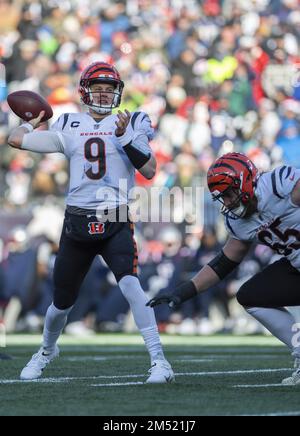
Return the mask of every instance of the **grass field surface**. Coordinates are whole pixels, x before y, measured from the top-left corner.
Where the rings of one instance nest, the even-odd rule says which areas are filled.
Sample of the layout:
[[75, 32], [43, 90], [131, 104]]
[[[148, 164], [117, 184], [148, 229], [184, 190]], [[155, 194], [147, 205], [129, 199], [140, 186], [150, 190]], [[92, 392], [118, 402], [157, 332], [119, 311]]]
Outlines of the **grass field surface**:
[[18, 416], [23, 415], [45, 416], [66, 415], [130, 416], [192, 416], [215, 415], [279, 415], [300, 416], [299, 387], [285, 387], [280, 385], [281, 380], [292, 373], [292, 360], [287, 350], [271, 337], [252, 337], [218, 336], [207, 337], [191, 336], [163, 336], [166, 354], [171, 363], [176, 374], [176, 382], [168, 385], [144, 385], [149, 367], [149, 360], [140, 337], [136, 335], [99, 335], [85, 339], [71, 338], [64, 335], [60, 341], [61, 357], [52, 363], [46, 370], [42, 379], [32, 382], [23, 382], [18, 379], [20, 371], [38, 347], [41, 336], [29, 336], [17, 335], [8, 337], [7, 347], [0, 349], [0, 352], [9, 354], [13, 360], [0, 360], [0, 415]]

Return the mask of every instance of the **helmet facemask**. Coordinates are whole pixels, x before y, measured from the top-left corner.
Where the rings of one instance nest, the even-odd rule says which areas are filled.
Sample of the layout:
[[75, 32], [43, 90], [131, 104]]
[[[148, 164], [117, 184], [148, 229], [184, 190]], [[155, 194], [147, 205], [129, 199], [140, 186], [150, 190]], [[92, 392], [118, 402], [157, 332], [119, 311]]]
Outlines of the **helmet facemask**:
[[251, 216], [256, 210], [257, 206], [255, 195], [255, 190], [259, 176], [258, 171], [254, 164], [244, 154], [235, 152], [228, 153], [218, 158], [214, 164], [210, 168], [207, 175], [208, 186], [214, 201], [219, 200], [222, 204], [221, 213], [226, 216], [232, 219], [247, 218]]
[[[83, 86], [83, 90], [81, 99], [83, 103], [96, 113], [101, 114], [106, 114], [111, 112], [112, 110], [120, 105], [123, 88], [123, 82], [119, 82], [107, 80], [90, 80], [85, 84]], [[93, 90], [91, 86], [96, 84], [106, 84], [111, 85], [114, 89], [114, 91], [98, 90]]]
[[[217, 190], [213, 195], [213, 201], [219, 201], [222, 205], [220, 212], [224, 215], [230, 218], [235, 220], [237, 219], [244, 218], [247, 212], [250, 203], [250, 199], [249, 195], [242, 192], [240, 186], [241, 183], [239, 179], [232, 178], [232, 184], [224, 191], [220, 193]], [[232, 197], [232, 202], [229, 204], [225, 204], [224, 196]]]

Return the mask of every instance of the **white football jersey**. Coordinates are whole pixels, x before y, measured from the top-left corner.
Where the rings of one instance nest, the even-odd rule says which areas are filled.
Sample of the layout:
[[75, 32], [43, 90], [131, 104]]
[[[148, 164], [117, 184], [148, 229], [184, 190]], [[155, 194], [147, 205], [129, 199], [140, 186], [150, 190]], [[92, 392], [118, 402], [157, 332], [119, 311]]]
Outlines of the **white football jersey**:
[[[128, 193], [134, 187], [135, 179], [135, 169], [126, 154], [115, 135], [117, 116], [111, 115], [98, 122], [94, 120], [89, 113], [62, 114], [51, 127], [51, 131], [58, 133], [60, 139], [63, 143], [63, 152], [70, 161], [70, 182], [67, 205], [79, 207], [85, 209], [97, 209], [114, 208], [121, 205], [128, 204]], [[132, 144], [147, 153], [152, 152], [148, 142], [152, 139], [154, 133], [149, 116], [143, 112], [132, 113], [129, 127], [133, 129], [133, 135]]]
[[255, 192], [258, 200], [258, 212], [253, 215], [249, 218], [233, 219], [229, 217], [225, 217], [225, 224], [231, 237], [239, 240], [248, 241], [254, 241], [261, 244], [267, 245], [279, 254], [286, 256], [294, 267], [300, 270], [300, 207], [292, 203], [291, 197], [291, 193], [296, 183], [300, 178], [300, 170], [289, 166], [281, 166], [272, 171], [260, 175]]

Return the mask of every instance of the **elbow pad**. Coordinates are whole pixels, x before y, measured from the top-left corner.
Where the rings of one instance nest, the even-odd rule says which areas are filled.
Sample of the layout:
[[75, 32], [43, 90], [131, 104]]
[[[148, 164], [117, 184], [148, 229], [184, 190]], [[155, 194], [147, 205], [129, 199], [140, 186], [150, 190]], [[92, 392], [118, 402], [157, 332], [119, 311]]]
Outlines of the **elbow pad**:
[[208, 264], [215, 272], [221, 280], [223, 279], [235, 269], [239, 264], [237, 262], [230, 260], [224, 253], [222, 249], [221, 251], [215, 258], [211, 260]]

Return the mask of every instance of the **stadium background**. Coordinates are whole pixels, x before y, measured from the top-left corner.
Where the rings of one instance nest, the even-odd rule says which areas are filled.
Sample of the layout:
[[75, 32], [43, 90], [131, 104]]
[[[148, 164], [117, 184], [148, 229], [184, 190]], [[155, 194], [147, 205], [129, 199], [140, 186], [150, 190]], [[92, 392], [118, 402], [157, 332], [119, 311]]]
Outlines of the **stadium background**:
[[[0, 1], [0, 310], [8, 332], [39, 332], [52, 294], [52, 271], [63, 217], [64, 199], [68, 183], [67, 162], [59, 155], [42, 156], [12, 149], [7, 146], [7, 133], [20, 122], [9, 110], [6, 101], [7, 94], [20, 89], [30, 89], [46, 97], [54, 110], [54, 121], [62, 112], [75, 112], [81, 110], [76, 86], [82, 69], [95, 60], [114, 62], [126, 84], [121, 107], [133, 111], [139, 109], [148, 112], [157, 131], [153, 145], [159, 164], [159, 170], [153, 184], [158, 187], [205, 186], [205, 173], [216, 156], [232, 150], [248, 153], [262, 172], [285, 162], [300, 168], [299, 138], [300, 90], [298, 79], [300, 68], [299, 36], [300, 10], [298, 0], [222, 0], [157, 0], [98, 1], [94, 0], [34, 1]], [[185, 216], [181, 225], [137, 225], [137, 237], [140, 254], [140, 274], [143, 287], [151, 297], [160, 289], [172, 290], [175, 284], [191, 276], [218, 251], [226, 236], [217, 208], [212, 204], [206, 191], [204, 227], [191, 236], [184, 234]], [[233, 298], [240, 284], [275, 258], [268, 248], [257, 246], [234, 275], [204, 296], [186, 303], [180, 312], [174, 313], [165, 307], [158, 308], [156, 312], [161, 332], [201, 334], [219, 332], [253, 333], [260, 330], [236, 305]], [[97, 258], [84, 283], [80, 298], [71, 315], [66, 331], [71, 334], [92, 334], [96, 331], [130, 331], [134, 329], [127, 305], [107, 268]], [[137, 182], [144, 186], [146, 181], [138, 176]]]

